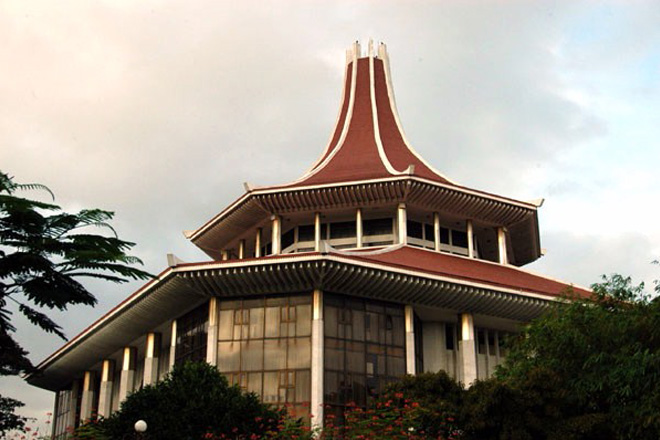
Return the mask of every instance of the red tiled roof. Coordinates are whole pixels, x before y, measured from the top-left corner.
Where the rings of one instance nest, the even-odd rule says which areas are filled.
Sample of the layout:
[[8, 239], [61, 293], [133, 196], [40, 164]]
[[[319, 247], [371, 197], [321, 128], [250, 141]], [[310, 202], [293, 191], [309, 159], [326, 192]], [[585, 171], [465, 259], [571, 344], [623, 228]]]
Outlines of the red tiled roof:
[[488, 284], [505, 288], [553, 296], [561, 296], [570, 286], [576, 295], [585, 298], [591, 296], [591, 292], [586, 289], [531, 273], [512, 266], [498, 264], [486, 261], [426, 250], [408, 246], [404, 246], [389, 252], [365, 254], [351, 253], [351, 258], [384, 265], [415, 271], [420, 271], [435, 275], [448, 277], [471, 282]]

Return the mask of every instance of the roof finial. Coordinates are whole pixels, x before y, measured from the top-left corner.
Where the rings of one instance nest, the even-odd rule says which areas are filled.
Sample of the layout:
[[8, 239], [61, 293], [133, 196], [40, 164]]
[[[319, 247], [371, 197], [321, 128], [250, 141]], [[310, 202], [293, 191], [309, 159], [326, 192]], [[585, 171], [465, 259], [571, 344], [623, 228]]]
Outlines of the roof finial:
[[387, 57], [387, 48], [385, 43], [381, 42], [380, 41], [378, 48], [378, 58], [385, 60]]

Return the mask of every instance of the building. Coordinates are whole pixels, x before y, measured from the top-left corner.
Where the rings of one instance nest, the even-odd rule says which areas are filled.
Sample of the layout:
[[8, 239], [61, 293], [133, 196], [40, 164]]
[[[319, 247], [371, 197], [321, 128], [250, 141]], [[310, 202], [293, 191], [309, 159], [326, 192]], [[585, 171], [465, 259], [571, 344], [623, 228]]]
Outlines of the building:
[[[402, 375], [443, 369], [466, 384], [488, 376], [507, 354], [499, 341], [520, 324], [537, 316], [569, 286], [518, 268], [541, 257], [538, 218], [539, 202], [525, 202], [464, 187], [441, 174], [416, 153], [405, 139], [395, 106], [387, 52], [383, 43], [363, 56], [357, 43], [347, 52], [346, 75], [339, 115], [325, 152], [297, 182], [268, 187], [246, 186], [245, 194], [187, 237], [211, 258], [209, 262], [185, 263], [169, 255], [169, 267], [38, 365], [44, 374], [28, 378], [33, 385], [56, 392], [54, 438], [96, 412], [107, 417], [136, 388], [159, 381], [176, 362], [205, 359], [247, 390], [257, 392], [268, 404], [290, 403], [300, 416], [312, 412], [319, 421], [325, 412], [340, 412], [349, 400], [366, 405], [369, 396]], [[589, 291], [575, 287], [576, 294], [589, 295]]]

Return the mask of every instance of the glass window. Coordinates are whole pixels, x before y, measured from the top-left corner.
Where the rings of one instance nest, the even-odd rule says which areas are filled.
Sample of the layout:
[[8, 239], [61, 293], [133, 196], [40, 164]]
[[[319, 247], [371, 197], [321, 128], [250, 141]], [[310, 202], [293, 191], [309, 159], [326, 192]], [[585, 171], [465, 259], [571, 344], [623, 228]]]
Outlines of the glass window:
[[430, 241], [434, 241], [434, 229], [432, 224], [426, 224], [425, 223], [424, 228], [425, 239]]
[[452, 245], [454, 246], [467, 248], [468, 246], [468, 241], [466, 232], [462, 231], [452, 230]]
[[207, 338], [207, 334], [209, 311], [209, 305], [206, 303], [177, 319], [175, 358], [175, 363], [179, 364], [188, 360], [193, 361], [206, 361]]
[[328, 414], [342, 414], [345, 407], [350, 401], [365, 408], [373, 394], [382, 390], [381, 385], [405, 375], [405, 335], [402, 306], [385, 304], [377, 301], [349, 298], [328, 293], [324, 297], [324, 317], [325, 323], [324, 356], [324, 389], [325, 403], [329, 405]]
[[297, 415], [305, 414], [305, 405], [309, 404], [311, 383], [311, 295], [300, 295], [226, 301], [219, 302], [221, 308], [219, 327], [221, 337], [218, 343], [218, 369], [225, 374], [234, 383], [238, 383], [242, 388], [260, 394], [264, 402], [278, 405], [283, 404], [293, 404], [292, 411]]
[[454, 350], [455, 348], [455, 343], [456, 339], [455, 332], [455, 326], [451, 324], [445, 324], [445, 339], [446, 349], [449, 350]]
[[349, 238], [357, 236], [356, 227], [356, 222], [352, 221], [347, 222], [336, 222], [331, 224], [330, 229], [330, 239]]
[[443, 244], [450, 244], [449, 239], [449, 230], [448, 228], [440, 227], [440, 242]]
[[298, 240], [299, 242], [310, 241], [314, 241], [315, 239], [314, 225], [304, 225], [298, 227]]
[[295, 228], [293, 228], [288, 231], [282, 235], [281, 239], [281, 243], [282, 249], [285, 249], [294, 244], [295, 238], [294, 231], [295, 233]]
[[407, 220], [407, 233], [409, 237], [423, 239], [423, 227], [422, 223], [415, 221], [411, 220]]
[[382, 235], [386, 235], [393, 234], [393, 220], [390, 218], [385, 218], [381, 219], [372, 219], [363, 221], [363, 234], [366, 236]]

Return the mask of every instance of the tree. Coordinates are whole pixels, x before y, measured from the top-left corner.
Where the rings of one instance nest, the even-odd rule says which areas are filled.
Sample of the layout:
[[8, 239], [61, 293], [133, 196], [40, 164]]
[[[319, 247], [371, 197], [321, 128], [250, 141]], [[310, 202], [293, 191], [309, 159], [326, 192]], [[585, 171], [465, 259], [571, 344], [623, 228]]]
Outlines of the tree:
[[465, 429], [477, 439], [514, 438], [503, 431], [501, 427], [518, 425], [517, 438], [607, 439], [611, 438], [660, 439], [660, 355], [660, 301], [645, 294], [643, 285], [634, 286], [629, 278], [616, 275], [592, 286], [595, 294], [589, 299], [572, 298], [569, 302], [558, 303], [546, 314], [526, 326], [514, 345], [503, 367], [496, 374], [496, 378], [486, 384], [478, 384], [470, 390], [466, 409], [483, 423], [475, 423]]
[[214, 367], [208, 364], [187, 362], [181, 365], [176, 365], [166, 378], [154, 385], [148, 385], [128, 396], [118, 412], [97, 424], [96, 431], [110, 438], [123, 438], [132, 434], [136, 420], [145, 420], [148, 426], [146, 438], [165, 440], [177, 440], [211, 438], [249, 438], [253, 435], [263, 438], [269, 432], [276, 432], [285, 413], [260, 402], [257, 394], [244, 392], [236, 385], [230, 386], [224, 376]]
[[[39, 190], [47, 193], [54, 199], [52, 192], [45, 186], [38, 184], [18, 184], [8, 174], [0, 173], [0, 375], [15, 375], [32, 370], [32, 365], [27, 357], [27, 353], [13, 338], [16, 329], [12, 324], [12, 307], [41, 329], [66, 339], [61, 327], [47, 316], [41, 309], [53, 309], [66, 310], [69, 305], [81, 304], [93, 306], [96, 302], [94, 295], [78, 280], [85, 277], [95, 278], [117, 283], [150, 278], [150, 274], [131, 266], [142, 263], [139, 259], [126, 253], [135, 244], [118, 238], [109, 222], [113, 217], [114, 213], [97, 209], [86, 209], [76, 213], [64, 213], [58, 205], [20, 197], [16, 192], [30, 190]], [[109, 236], [91, 233], [89, 228], [100, 228], [110, 233]], [[0, 411], [5, 418], [14, 411], [4, 404]], [[13, 422], [13, 427], [23, 427], [20, 417]]]

